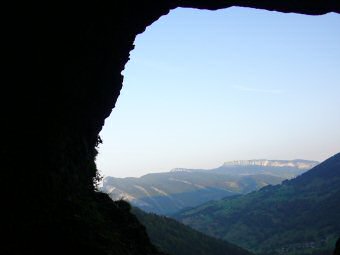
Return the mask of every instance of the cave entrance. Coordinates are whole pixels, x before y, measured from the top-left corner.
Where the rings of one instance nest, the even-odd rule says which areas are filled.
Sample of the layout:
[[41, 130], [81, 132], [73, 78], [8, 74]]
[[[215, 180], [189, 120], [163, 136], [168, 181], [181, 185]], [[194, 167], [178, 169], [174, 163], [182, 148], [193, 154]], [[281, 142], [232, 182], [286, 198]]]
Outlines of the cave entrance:
[[200, 10], [178, 8], [151, 25], [135, 42], [136, 47], [124, 72], [124, 86], [115, 108], [101, 133], [104, 143], [100, 148], [97, 163], [104, 176], [139, 176], [152, 171], [167, 171], [175, 167], [198, 168], [211, 168], [229, 160], [258, 158], [291, 159], [296, 157], [319, 160], [325, 159], [337, 151], [336, 137], [340, 137], [340, 118], [336, 111], [340, 107], [338, 99], [340, 94], [340, 36], [337, 30], [340, 24], [339, 16], [331, 13], [321, 16], [306, 16], [298, 14], [287, 14], [244, 8], [231, 8], [212, 12]]

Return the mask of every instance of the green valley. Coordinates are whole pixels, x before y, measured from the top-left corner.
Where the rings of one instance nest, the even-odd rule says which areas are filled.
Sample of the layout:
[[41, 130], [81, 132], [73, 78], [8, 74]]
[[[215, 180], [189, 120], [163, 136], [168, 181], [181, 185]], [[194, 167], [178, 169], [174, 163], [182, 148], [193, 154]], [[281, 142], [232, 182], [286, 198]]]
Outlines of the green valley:
[[237, 255], [251, 255], [251, 253], [237, 246], [225, 241], [208, 236], [165, 216], [161, 216], [150, 213], [146, 213], [137, 208], [133, 208], [132, 213], [136, 215], [140, 222], [145, 226], [152, 243], [163, 252], [170, 255], [224, 255], [228, 254]]
[[280, 185], [270, 185], [249, 194], [230, 197], [217, 201], [212, 201], [197, 207], [182, 211], [174, 216], [178, 220], [206, 234], [229, 241], [259, 254], [321, 254], [325, 252], [330, 254], [340, 234], [340, 153], [339, 153], [294, 179], [285, 181]]

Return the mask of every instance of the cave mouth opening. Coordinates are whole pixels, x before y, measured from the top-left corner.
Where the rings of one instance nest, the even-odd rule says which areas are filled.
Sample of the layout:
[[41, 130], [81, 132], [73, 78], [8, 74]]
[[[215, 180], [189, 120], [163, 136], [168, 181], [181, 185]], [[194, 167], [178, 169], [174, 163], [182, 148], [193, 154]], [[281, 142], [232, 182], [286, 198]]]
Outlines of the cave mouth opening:
[[340, 38], [336, 32], [340, 19], [334, 14], [313, 17], [296, 14], [287, 14], [244, 8], [234, 7], [216, 11], [177, 8], [153, 24], [142, 34], [137, 37], [134, 50], [124, 72], [124, 86], [115, 108], [100, 134], [104, 142], [100, 147], [97, 164], [104, 176], [114, 175], [118, 177], [139, 176], [154, 171], [167, 171], [175, 167], [196, 168], [213, 168], [227, 160], [261, 158], [284, 159], [304, 158], [322, 161], [336, 152], [335, 138], [339, 136], [340, 119], [336, 117], [335, 109], [340, 106], [336, 98], [340, 95], [339, 86], [339, 53]]

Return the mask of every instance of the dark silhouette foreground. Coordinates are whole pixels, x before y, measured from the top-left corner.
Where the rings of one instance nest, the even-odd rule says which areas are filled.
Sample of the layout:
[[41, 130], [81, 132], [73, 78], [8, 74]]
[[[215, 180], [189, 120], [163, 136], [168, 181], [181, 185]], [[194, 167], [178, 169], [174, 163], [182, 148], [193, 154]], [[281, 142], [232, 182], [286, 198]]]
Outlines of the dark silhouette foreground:
[[233, 6], [245, 6], [285, 12], [293, 12], [309, 14], [324, 14], [332, 11], [340, 13], [339, 2], [331, 0], [300, 1], [284, 0], [271, 1], [265, 0], [243, 1], [191, 0], [144, 0], [136, 1], [114, 1], [101, 5], [93, 2], [76, 5], [69, 2], [65, 5], [61, 3], [9, 2], [3, 4], [3, 27], [2, 34], [3, 50], [9, 58], [2, 58], [5, 65], [2, 93], [3, 97], [1, 111], [2, 138], [1, 142], [2, 178], [4, 185], [3, 214], [1, 254], [138, 254], [153, 254], [157, 253], [145, 234], [143, 228], [128, 210], [114, 203], [105, 195], [95, 192], [94, 182], [98, 177], [95, 160], [97, 154], [96, 147], [100, 141], [98, 134], [114, 106], [121, 89], [123, 77], [121, 73], [128, 59], [136, 35], [143, 32], [146, 27], [173, 8], [181, 6], [199, 8], [215, 9]]

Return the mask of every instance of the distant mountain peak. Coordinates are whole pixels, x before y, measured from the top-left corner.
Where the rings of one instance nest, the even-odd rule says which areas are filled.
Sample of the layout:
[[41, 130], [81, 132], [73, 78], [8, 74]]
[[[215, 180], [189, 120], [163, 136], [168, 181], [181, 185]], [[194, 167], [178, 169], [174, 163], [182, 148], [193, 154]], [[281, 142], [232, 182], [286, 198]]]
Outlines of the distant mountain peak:
[[192, 169], [180, 168], [174, 168], [169, 171], [171, 172], [193, 172], [193, 170]]
[[275, 167], [292, 167], [297, 168], [302, 170], [307, 169], [309, 169], [317, 165], [319, 162], [315, 161], [303, 160], [298, 159], [292, 160], [276, 160], [258, 159], [254, 159], [252, 160], [238, 160], [226, 162], [223, 165], [223, 167], [247, 166], [254, 166]]
[[[294, 167], [276, 167], [278, 166], [287, 165], [287, 161], [273, 161], [263, 159], [259, 160], [254, 160], [234, 161], [224, 164], [230, 166], [236, 165], [236, 167], [221, 167], [210, 169], [200, 169], [174, 168], [168, 172], [152, 173], [137, 178], [133, 177], [123, 178], [105, 177], [101, 191], [109, 193], [111, 198], [115, 200], [123, 198], [129, 201], [135, 206], [137, 206], [144, 210], [151, 212], [168, 215], [188, 207], [193, 207], [210, 200], [214, 200], [233, 195], [247, 193], [261, 188], [269, 184], [276, 185], [287, 179], [291, 179], [312, 168], [304, 169], [300, 166], [301, 169]], [[304, 160], [294, 160], [295, 164], [305, 162]], [[272, 162], [279, 162], [276, 165]]]

